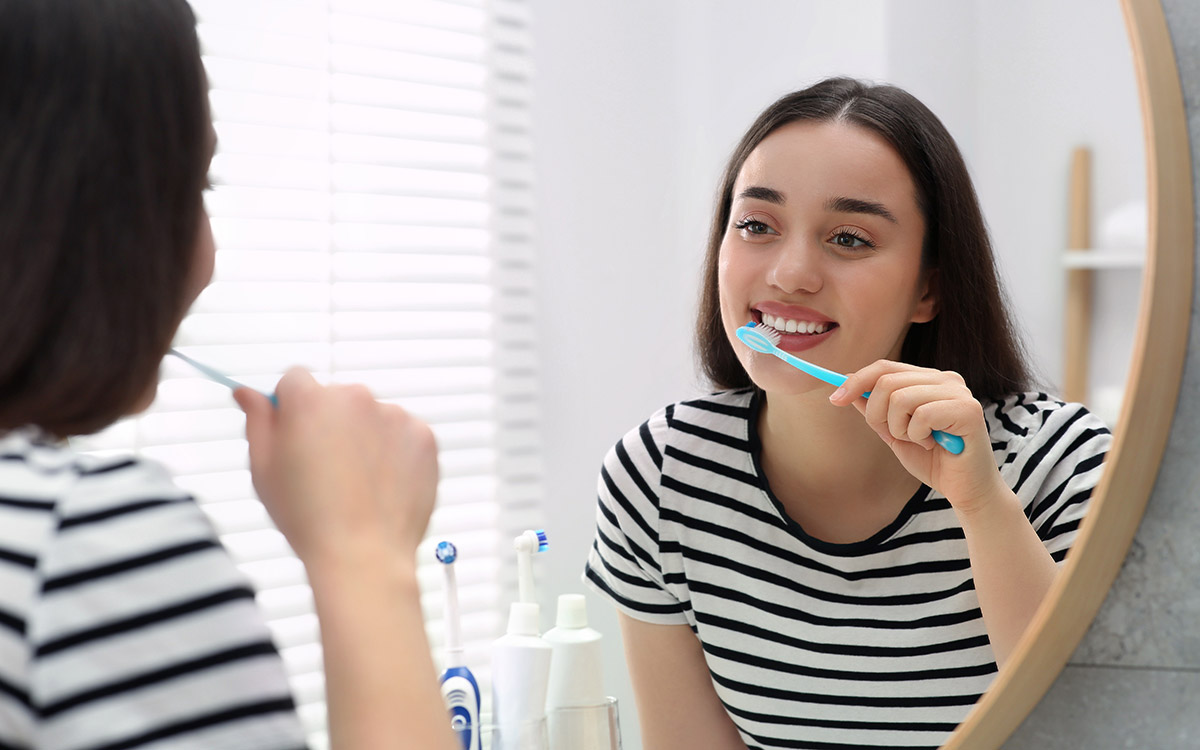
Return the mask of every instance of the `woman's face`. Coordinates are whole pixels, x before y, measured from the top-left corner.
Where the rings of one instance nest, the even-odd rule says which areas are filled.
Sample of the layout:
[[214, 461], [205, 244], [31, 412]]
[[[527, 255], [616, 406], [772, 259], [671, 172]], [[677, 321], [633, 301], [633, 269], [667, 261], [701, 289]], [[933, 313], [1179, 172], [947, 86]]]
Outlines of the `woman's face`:
[[723, 326], [750, 379], [767, 392], [798, 393], [830, 388], [770, 355], [754, 352], [735, 337], [734, 330], [752, 320], [781, 332], [780, 348], [827, 368], [848, 374], [880, 358], [897, 359], [910, 324], [932, 320], [937, 310], [934, 273], [922, 269], [921, 258], [925, 228], [912, 179], [898, 154], [874, 132], [846, 123], [800, 121], [783, 126], [764, 139], [747, 158], [734, 183], [730, 220], [720, 247], [718, 281]]

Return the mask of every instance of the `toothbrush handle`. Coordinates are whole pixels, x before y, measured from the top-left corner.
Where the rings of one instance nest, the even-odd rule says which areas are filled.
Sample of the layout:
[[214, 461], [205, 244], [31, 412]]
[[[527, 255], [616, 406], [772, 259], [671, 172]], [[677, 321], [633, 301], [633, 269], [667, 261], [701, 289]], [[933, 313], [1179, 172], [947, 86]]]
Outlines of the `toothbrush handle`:
[[[965, 448], [965, 443], [962, 437], [953, 434], [938, 430], [933, 430], [932, 435], [935, 442], [941, 447], [953, 455], [958, 455], [962, 453]], [[863, 398], [869, 398], [872, 392], [868, 391], [863, 394]]]
[[824, 368], [790, 354], [776, 347], [772, 353], [779, 358], [796, 368], [816, 378], [836, 387], [840, 387], [847, 379], [845, 375]]
[[[219, 371], [184, 354], [173, 348], [168, 352], [189, 364], [210, 379], [233, 390], [243, 387], [243, 384], [230, 378]], [[274, 407], [278, 407], [278, 402], [276, 394], [272, 392], [263, 394], [268, 398]]]
[[962, 437], [949, 433], [938, 430], [934, 430], [932, 436], [936, 443], [950, 453], [954, 455], [961, 454], [965, 447], [965, 443]]

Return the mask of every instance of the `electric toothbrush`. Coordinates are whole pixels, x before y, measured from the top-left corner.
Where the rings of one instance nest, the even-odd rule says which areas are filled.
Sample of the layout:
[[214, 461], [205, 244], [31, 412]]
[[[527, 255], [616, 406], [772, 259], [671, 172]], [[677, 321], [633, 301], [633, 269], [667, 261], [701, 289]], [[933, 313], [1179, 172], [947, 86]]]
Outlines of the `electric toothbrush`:
[[446, 668], [440, 677], [441, 692], [450, 714], [451, 726], [461, 741], [463, 750], [481, 750], [480, 734], [481, 698], [477, 680], [463, 662], [463, 649], [461, 644], [456, 577], [453, 564], [457, 558], [457, 551], [454, 545], [446, 540], [438, 543], [435, 552], [437, 559], [442, 563], [445, 576], [445, 607], [446, 641], [445, 652]]

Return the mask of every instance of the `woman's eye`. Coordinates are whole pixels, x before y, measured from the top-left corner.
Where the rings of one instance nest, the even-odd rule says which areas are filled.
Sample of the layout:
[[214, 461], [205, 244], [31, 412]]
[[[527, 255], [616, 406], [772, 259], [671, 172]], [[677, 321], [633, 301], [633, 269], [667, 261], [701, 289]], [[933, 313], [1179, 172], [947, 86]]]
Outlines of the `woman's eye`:
[[752, 219], [747, 219], [735, 223], [734, 228], [738, 230], [745, 231], [751, 234], [760, 235], [775, 234], [771, 227], [764, 222]]
[[875, 246], [873, 242], [852, 232], [842, 231], [835, 234], [831, 239], [832, 243], [840, 247], [853, 249], [860, 248], [870, 248]]

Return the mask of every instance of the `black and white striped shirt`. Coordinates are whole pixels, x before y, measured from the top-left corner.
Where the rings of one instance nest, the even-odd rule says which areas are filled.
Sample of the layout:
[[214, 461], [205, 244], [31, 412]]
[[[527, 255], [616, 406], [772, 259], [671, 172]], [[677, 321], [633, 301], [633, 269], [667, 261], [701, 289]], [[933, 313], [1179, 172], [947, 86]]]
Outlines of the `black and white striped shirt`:
[[[714, 687], [749, 748], [938, 748], [993, 680], [997, 669], [979, 608], [962, 529], [945, 498], [923, 486], [892, 523], [865, 541], [837, 545], [809, 537], [787, 514], [769, 489], [759, 462], [760, 448], [756, 426], [760, 396], [749, 390], [726, 392], [669, 406], [629, 433], [609, 452], [601, 472], [596, 535], [584, 579], [628, 615], [646, 622], [689, 625], [701, 642]], [[1051, 555], [1060, 563], [1074, 540], [1111, 440], [1110, 430], [1078, 404], [1063, 404], [1042, 394], [1024, 394], [984, 406], [998, 466]]]
[[157, 465], [136, 459], [101, 459], [82, 455], [27, 429], [0, 434], [0, 749], [113, 750], [120, 748], [190, 749], [237, 748], [300, 748], [306, 744], [281, 661], [247, 583], [219, 543], [204, 512]]

